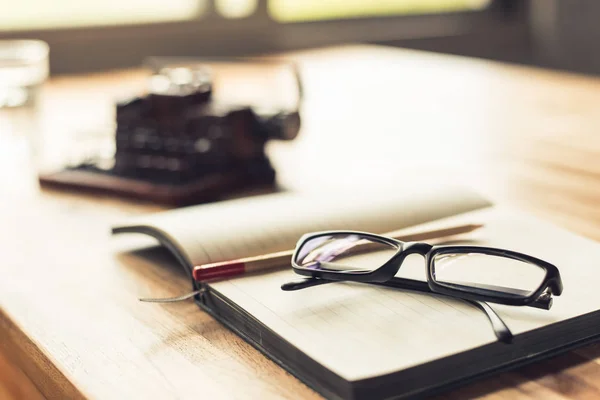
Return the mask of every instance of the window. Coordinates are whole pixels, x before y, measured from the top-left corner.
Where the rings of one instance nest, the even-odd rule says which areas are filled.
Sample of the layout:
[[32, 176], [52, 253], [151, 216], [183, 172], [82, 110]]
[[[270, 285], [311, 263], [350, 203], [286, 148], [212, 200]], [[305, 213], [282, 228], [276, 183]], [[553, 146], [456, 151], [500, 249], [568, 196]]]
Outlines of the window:
[[163, 21], [174, 21], [195, 18], [202, 14], [206, 7], [206, 0], [79, 0], [18, 0], [1, 7], [3, 11], [0, 15], [0, 29], [5, 31], [12, 30], [20, 30], [92, 26], [147, 23]]
[[368, 16], [383, 16], [424, 14], [479, 10], [483, 9], [489, 5], [490, 0], [373, 0], [369, 1], [357, 0], [269, 0], [269, 13], [276, 20], [280, 22], [291, 22], [338, 19], [343, 18], [358, 18]]
[[219, 14], [226, 18], [244, 18], [249, 17], [256, 11], [258, 4], [258, 0], [215, 0], [215, 8]]

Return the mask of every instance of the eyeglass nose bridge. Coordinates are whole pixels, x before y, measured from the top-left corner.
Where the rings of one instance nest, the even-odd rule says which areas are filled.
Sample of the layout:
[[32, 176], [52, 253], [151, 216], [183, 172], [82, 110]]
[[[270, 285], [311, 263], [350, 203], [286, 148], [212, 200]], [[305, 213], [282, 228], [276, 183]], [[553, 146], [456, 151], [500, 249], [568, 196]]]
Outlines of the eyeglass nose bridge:
[[406, 257], [412, 254], [418, 254], [426, 257], [427, 254], [433, 246], [429, 244], [420, 242], [405, 242], [401, 244], [401, 249], [398, 254], [381, 267], [369, 274], [369, 279], [374, 282], [384, 282], [394, 277], [401, 267]]
[[374, 271], [370, 274], [370, 278], [374, 281], [379, 282], [384, 282], [392, 278], [400, 269], [405, 258], [412, 254], [418, 254], [426, 258], [427, 255], [433, 246], [429, 244], [420, 242], [407, 242], [402, 244], [401, 250], [395, 257], [390, 260], [380, 268]]
[[431, 250], [433, 246], [429, 244], [421, 242], [406, 242], [403, 246], [402, 252], [407, 256], [411, 254], [419, 254], [425, 256]]

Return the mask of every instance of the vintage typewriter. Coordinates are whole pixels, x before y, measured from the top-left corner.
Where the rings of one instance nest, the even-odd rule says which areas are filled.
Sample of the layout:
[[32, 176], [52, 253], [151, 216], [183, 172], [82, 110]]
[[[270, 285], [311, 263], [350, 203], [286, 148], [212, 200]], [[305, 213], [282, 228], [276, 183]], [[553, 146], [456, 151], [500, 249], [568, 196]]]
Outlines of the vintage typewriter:
[[[116, 103], [115, 155], [109, 160], [88, 160], [53, 173], [39, 176], [40, 186], [81, 191], [101, 192], [170, 205], [187, 205], [210, 201], [249, 191], [273, 190], [275, 186], [275, 172], [265, 152], [265, 144], [272, 139], [293, 140], [300, 130], [299, 107], [266, 110], [248, 105], [233, 104], [215, 100], [213, 82], [210, 69], [201, 64], [157, 68], [148, 79], [148, 92], [144, 95]], [[293, 69], [300, 96], [301, 86], [297, 69]]]

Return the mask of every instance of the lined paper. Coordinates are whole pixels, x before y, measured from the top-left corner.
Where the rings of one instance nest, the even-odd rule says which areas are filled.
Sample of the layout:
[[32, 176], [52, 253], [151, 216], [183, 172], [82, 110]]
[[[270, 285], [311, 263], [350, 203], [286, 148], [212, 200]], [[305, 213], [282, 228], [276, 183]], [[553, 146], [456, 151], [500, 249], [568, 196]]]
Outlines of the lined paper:
[[[309, 356], [346, 379], [351, 381], [397, 371], [494, 342], [496, 338], [484, 313], [465, 303], [444, 297], [361, 284], [335, 283], [318, 286], [294, 292], [283, 292], [280, 288], [281, 284], [302, 278], [288, 269], [271, 273], [245, 276], [211, 284], [210, 285]], [[554, 299], [552, 310], [542, 310], [529, 307], [515, 307], [490, 304], [503, 319], [515, 335], [553, 323], [600, 309], [600, 297], [596, 295], [596, 286], [600, 279], [600, 246], [596, 243], [527, 216], [498, 210], [472, 212], [471, 217], [486, 220], [486, 226], [479, 245], [496, 246], [527, 253], [555, 264], [560, 269], [565, 287], [563, 295]], [[424, 262], [422, 258], [410, 256], [399, 274], [424, 277]]]

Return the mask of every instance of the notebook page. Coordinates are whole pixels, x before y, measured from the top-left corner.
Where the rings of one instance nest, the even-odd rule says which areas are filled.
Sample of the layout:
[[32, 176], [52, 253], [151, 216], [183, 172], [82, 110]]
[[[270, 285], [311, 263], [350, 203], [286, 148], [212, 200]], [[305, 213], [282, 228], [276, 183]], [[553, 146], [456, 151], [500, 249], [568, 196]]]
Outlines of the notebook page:
[[332, 229], [350, 229], [382, 233], [489, 206], [489, 202], [465, 188], [453, 186], [421, 187], [412, 185], [408, 190], [390, 190], [380, 193], [363, 193], [359, 192], [313, 195], [285, 193], [234, 200], [184, 208], [142, 217], [129, 222], [124, 226], [144, 226], [157, 229], [173, 240], [182, 248], [193, 265], [222, 261], [292, 249], [300, 236], [307, 232]]
[[[260, 275], [251, 275], [210, 284], [218, 291], [232, 300], [300, 350], [347, 380], [357, 380], [397, 371], [494, 342], [496, 338], [484, 313], [465, 303], [444, 297], [360, 284], [338, 283], [323, 285], [294, 292], [280, 291], [280, 284], [302, 278], [288, 269]], [[564, 293], [554, 299], [554, 305], [550, 311], [527, 307], [514, 307], [491, 304], [515, 335], [530, 330], [600, 309], [600, 297], [596, 295], [596, 286], [600, 279], [600, 246], [596, 243], [527, 216], [497, 210], [475, 212], [472, 216], [487, 219], [480, 245], [498, 246], [527, 253], [554, 263], [560, 269], [564, 284]], [[409, 256], [402, 275], [425, 277], [423, 259], [416, 256]]]

